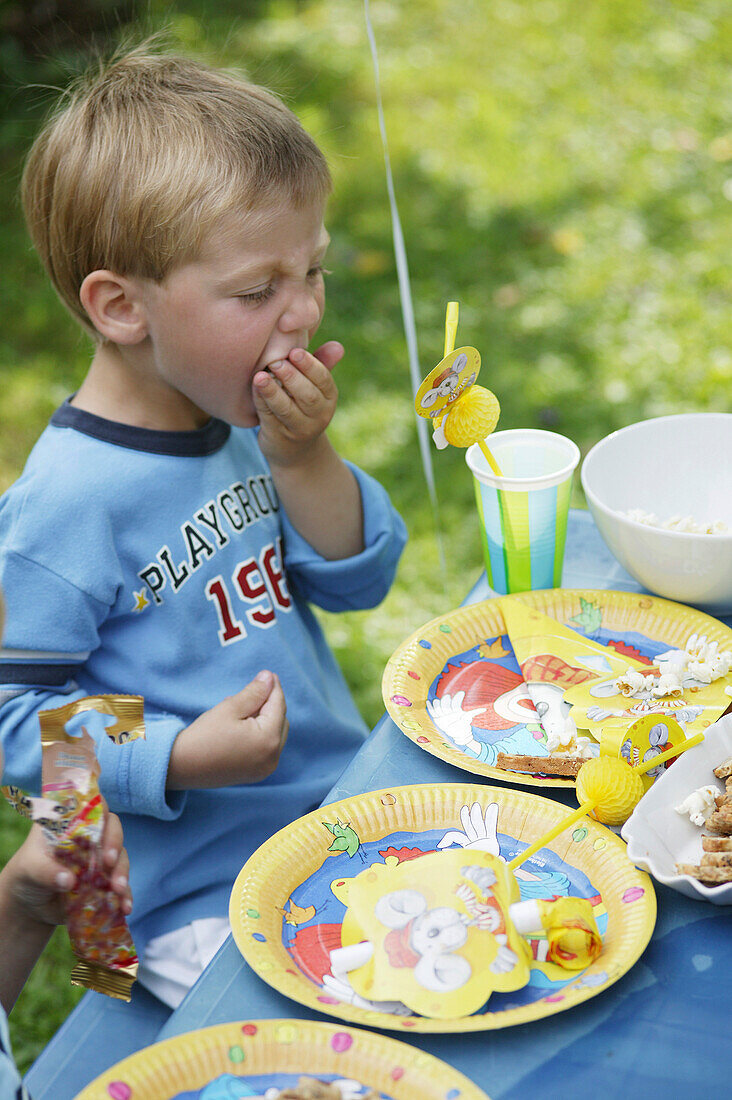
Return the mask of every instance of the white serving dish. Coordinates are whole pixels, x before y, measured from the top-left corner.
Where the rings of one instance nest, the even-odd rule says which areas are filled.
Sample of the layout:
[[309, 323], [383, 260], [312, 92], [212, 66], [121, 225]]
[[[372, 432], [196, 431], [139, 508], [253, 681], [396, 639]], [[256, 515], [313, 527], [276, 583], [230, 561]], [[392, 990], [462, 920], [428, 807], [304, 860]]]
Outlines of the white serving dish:
[[709, 727], [703, 742], [688, 750], [663, 773], [639, 802], [631, 816], [622, 828], [621, 835], [627, 843], [627, 853], [633, 863], [648, 872], [658, 881], [692, 898], [699, 898], [721, 905], [732, 904], [732, 883], [708, 886], [689, 876], [679, 875], [675, 868], [677, 863], [699, 864], [702, 855], [701, 836], [705, 830], [691, 822], [687, 814], [678, 814], [675, 809], [692, 791], [707, 785], [716, 785], [723, 794], [725, 783], [714, 776], [713, 769], [732, 754], [732, 714], [728, 714]]
[[[580, 474], [589, 509], [606, 544], [623, 567], [651, 593], [691, 605], [713, 614], [732, 613], [732, 413], [688, 413], [645, 420], [616, 431], [596, 444], [586, 456]], [[624, 514], [633, 509], [655, 514], [662, 522], [677, 515], [692, 516], [697, 523], [725, 522], [727, 534], [697, 534], [652, 527], [629, 518]]]

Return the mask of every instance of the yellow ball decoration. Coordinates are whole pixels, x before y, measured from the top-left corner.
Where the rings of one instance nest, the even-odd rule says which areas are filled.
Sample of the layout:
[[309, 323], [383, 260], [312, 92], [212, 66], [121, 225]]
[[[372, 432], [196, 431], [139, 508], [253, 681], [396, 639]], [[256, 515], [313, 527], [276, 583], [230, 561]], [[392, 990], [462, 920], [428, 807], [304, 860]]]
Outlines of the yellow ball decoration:
[[500, 414], [500, 406], [497, 398], [491, 391], [478, 385], [472, 385], [457, 402], [446, 417], [443, 426], [446, 440], [451, 445], [459, 447], [467, 447], [490, 435], [497, 425]]
[[601, 756], [586, 761], [579, 770], [576, 782], [576, 791], [579, 802], [593, 801], [597, 803], [591, 814], [604, 824], [616, 826], [624, 823], [644, 794], [644, 788], [640, 777], [622, 757]]

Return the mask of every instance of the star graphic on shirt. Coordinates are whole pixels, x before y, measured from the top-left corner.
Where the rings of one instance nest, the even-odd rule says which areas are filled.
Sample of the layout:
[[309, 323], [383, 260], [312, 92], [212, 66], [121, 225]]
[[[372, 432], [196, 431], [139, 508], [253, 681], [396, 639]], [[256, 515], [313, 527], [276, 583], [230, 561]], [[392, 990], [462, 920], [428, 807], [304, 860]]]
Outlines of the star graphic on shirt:
[[148, 606], [150, 601], [146, 598], [146, 590], [144, 587], [138, 592], [134, 590], [135, 604], [133, 611], [140, 612]]

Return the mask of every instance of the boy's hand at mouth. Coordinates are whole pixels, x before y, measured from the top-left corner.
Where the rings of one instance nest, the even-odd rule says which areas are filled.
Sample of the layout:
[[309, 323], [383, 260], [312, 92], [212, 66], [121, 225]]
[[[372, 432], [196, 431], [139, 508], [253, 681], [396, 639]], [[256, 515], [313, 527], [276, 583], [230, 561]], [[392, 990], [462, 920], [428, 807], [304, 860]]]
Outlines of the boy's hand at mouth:
[[338, 341], [329, 341], [312, 353], [300, 348], [293, 349], [287, 358], [270, 364], [267, 371], [259, 371], [254, 375], [252, 388], [254, 403], [260, 423], [259, 445], [270, 465], [285, 467], [307, 460], [310, 453], [316, 450], [316, 443], [323, 435], [335, 411], [338, 393], [331, 371], [343, 357], [344, 349]]
[[260, 421], [259, 446], [269, 465], [275, 488], [283, 510], [292, 525], [313, 550], [327, 560], [339, 560], [359, 554], [364, 549], [363, 518], [360, 490], [354, 473], [334, 450], [326, 434], [326, 429], [334, 413], [338, 394], [330, 372], [343, 356], [343, 346], [332, 340], [311, 353], [301, 348], [293, 349], [285, 360], [255, 374], [252, 387], [254, 404]]

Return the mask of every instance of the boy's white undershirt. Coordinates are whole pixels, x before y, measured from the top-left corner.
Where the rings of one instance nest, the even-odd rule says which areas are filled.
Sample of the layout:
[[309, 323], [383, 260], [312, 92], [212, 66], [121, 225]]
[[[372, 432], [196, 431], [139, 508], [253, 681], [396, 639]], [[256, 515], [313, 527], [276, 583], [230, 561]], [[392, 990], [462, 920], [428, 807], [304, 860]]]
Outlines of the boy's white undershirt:
[[179, 929], [154, 938], [148, 942], [142, 961], [139, 966], [137, 980], [160, 1000], [174, 1009], [178, 1007], [188, 991], [220, 948], [231, 930], [228, 918], [207, 918], [196, 920]]

